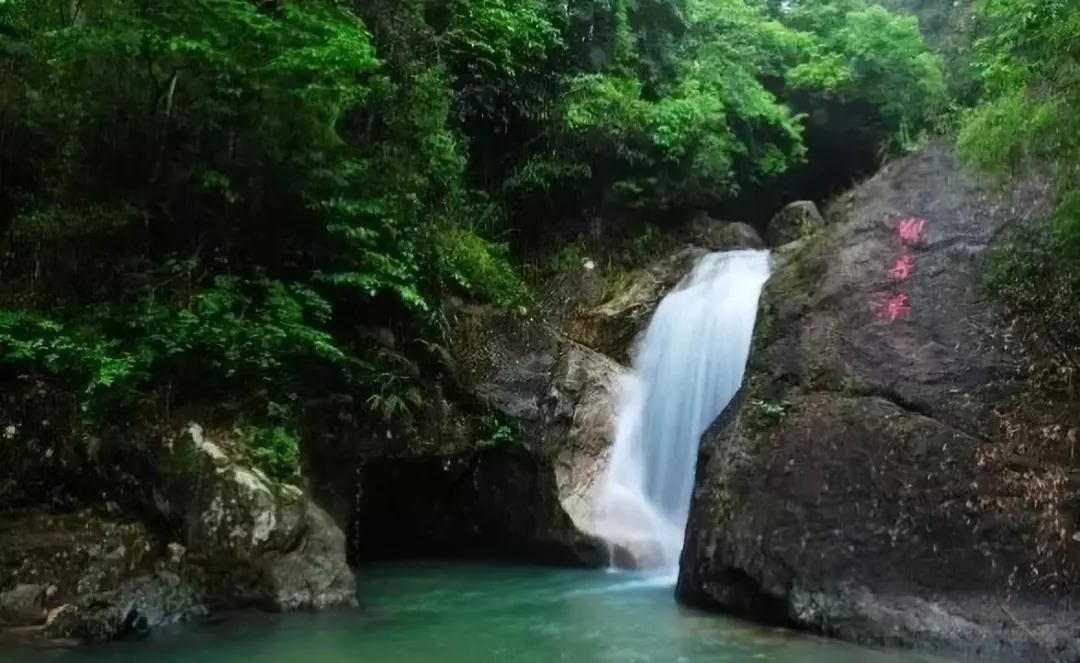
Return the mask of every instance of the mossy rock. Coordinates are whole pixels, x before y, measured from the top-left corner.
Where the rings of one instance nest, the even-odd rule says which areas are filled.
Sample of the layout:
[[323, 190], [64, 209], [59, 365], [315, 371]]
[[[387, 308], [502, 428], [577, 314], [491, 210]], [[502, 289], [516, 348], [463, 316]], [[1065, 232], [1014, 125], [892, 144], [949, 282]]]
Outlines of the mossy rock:
[[815, 204], [810, 201], [796, 201], [789, 204], [776, 214], [769, 223], [766, 234], [769, 246], [778, 247], [805, 238], [825, 226], [825, 221]]

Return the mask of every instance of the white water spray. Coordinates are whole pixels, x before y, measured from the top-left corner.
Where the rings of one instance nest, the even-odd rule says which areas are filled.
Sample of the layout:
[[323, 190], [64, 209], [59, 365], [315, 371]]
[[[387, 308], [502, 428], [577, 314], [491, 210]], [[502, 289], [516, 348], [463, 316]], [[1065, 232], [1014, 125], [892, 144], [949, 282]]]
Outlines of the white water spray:
[[634, 363], [634, 373], [624, 384], [615, 425], [613, 450], [606, 478], [599, 495], [595, 522], [598, 534], [609, 542], [628, 548], [639, 567], [657, 568], [670, 572], [677, 570], [693, 487], [699, 439], [740, 388], [749, 353], [760, 293], [771, 272], [768, 251], [747, 250], [707, 254], [701, 259], [687, 279], [663, 299], [654, 314]]

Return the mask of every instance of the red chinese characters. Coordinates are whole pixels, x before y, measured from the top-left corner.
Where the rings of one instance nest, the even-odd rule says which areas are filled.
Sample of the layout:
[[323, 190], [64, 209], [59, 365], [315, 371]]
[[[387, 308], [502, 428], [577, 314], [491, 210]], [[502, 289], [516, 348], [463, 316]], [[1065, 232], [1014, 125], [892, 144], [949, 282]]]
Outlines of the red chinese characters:
[[[890, 322], [905, 318], [910, 313], [911, 305], [909, 296], [901, 292], [894, 291], [876, 298], [871, 304], [878, 316]], [[908, 216], [897, 220], [894, 236], [902, 245], [917, 244], [923, 241], [927, 221], [920, 217]], [[888, 270], [889, 278], [897, 284], [904, 282], [913, 274], [916, 259], [904, 249], [893, 261]]]
[[914, 266], [914, 259], [909, 253], [904, 253], [897, 257], [889, 271], [890, 277], [895, 281], [904, 281], [910, 276]]
[[900, 293], [893, 293], [884, 297], [880, 302], [878, 306], [878, 314], [882, 317], [891, 322], [896, 320], [905, 318], [910, 311], [910, 301], [907, 295]]
[[926, 220], [919, 217], [904, 217], [898, 221], [896, 229], [896, 236], [901, 242], [908, 243], [917, 243], [922, 240], [926, 222]]

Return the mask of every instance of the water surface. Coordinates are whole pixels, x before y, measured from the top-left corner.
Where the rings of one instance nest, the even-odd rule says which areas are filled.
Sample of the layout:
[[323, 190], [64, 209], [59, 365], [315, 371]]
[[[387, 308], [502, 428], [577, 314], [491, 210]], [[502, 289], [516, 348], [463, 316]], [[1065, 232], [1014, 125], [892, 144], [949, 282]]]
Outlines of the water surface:
[[187, 627], [175, 632], [158, 633], [141, 642], [113, 644], [82, 651], [0, 652], [3, 663], [496, 663], [908, 663], [942, 663], [937, 659], [909, 654], [880, 652], [774, 629], [763, 628], [678, 607], [672, 599], [672, 588], [633, 574], [574, 570], [470, 565], [414, 564], [366, 569], [361, 587], [368, 609], [364, 615], [353, 613], [273, 616], [244, 613], [213, 626]]

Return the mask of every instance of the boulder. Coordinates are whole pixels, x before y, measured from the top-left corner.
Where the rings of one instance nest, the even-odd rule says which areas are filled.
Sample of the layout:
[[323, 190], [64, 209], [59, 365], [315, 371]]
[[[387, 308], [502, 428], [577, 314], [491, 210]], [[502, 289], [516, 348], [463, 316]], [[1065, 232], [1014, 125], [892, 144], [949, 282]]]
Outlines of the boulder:
[[38, 510], [6, 514], [0, 522], [0, 589], [0, 628], [46, 622], [38, 635], [53, 639], [97, 642], [138, 635], [159, 627], [206, 616], [210, 605], [229, 609], [255, 605], [275, 610], [317, 609], [356, 605], [356, 578], [346, 562], [345, 535], [336, 523], [297, 487], [271, 478], [243, 461], [243, 447], [228, 435], [209, 436], [198, 424], [189, 424], [180, 435], [155, 450], [157, 476], [143, 477], [152, 505], [125, 509], [110, 501], [100, 508], [59, 514]]
[[1068, 597], [1077, 587], [1080, 531], [1075, 515], [1080, 496], [1064, 446], [1042, 455], [1034, 453], [1041, 427], [1024, 428], [1009, 419], [1014, 398], [1026, 388], [1005, 350], [995, 342], [1000, 326], [981, 289], [984, 255], [993, 238], [1010, 219], [1046, 212], [1042, 188], [1022, 180], [1005, 196], [996, 196], [961, 171], [949, 145], [937, 145], [894, 163], [836, 204], [835, 223], [816, 236], [778, 251], [774, 276], [767, 285], [744, 389], [703, 438], [677, 594], [686, 603], [871, 644], [906, 646], [1029, 663], [1078, 659], [1080, 643]]
[[807, 237], [825, 226], [825, 221], [815, 204], [811, 201], [796, 201], [787, 205], [772, 218], [768, 224], [766, 233], [769, 246], [776, 247]]
[[321, 610], [345, 606], [355, 606], [357, 602], [355, 575], [345, 562], [346, 541], [344, 533], [325, 511], [309, 503], [304, 511], [301, 542], [281, 556], [269, 558], [264, 567], [263, 590], [271, 606], [280, 610]]
[[345, 536], [330, 516], [306, 497], [298, 487], [271, 479], [258, 469], [235, 462], [225, 450], [229, 441], [212, 442], [199, 424], [190, 424], [181, 437], [173, 443], [161, 465], [177, 471], [162, 483], [164, 510], [182, 522], [184, 555], [199, 573], [203, 587], [218, 599], [241, 604], [256, 603], [276, 609], [320, 608], [356, 604], [355, 577], [346, 562]]
[[753, 227], [746, 223], [717, 221], [703, 213], [698, 215], [692, 220], [690, 231], [693, 245], [713, 251], [720, 251], [738, 249], [765, 249], [765, 244], [760, 235]]
[[74, 639], [83, 642], [103, 642], [144, 634], [154, 629], [206, 616], [208, 612], [201, 602], [197, 591], [173, 572], [161, 571], [156, 573], [124, 580], [116, 588], [96, 593], [88, 593], [52, 612], [42, 635], [53, 640]]
[[44, 622], [45, 618], [44, 600], [46, 591], [43, 586], [32, 584], [20, 584], [7, 591], [0, 592], [0, 624], [10, 626], [17, 626], [36, 625]]

